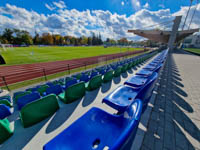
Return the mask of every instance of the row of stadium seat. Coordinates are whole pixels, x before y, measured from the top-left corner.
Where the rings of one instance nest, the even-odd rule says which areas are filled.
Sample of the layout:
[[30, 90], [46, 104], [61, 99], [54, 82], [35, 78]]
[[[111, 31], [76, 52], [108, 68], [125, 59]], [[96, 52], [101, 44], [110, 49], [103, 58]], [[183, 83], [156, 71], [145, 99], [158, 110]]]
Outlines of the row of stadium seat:
[[142, 112], [144, 112], [150, 99], [154, 89], [155, 83], [158, 78], [158, 74], [163, 65], [167, 55], [168, 50], [164, 51], [134, 76], [128, 79], [124, 84], [120, 86], [103, 99], [103, 102], [107, 104], [118, 111], [117, 115], [110, 114], [98, 108], [94, 107], [92, 108], [81, 117], [72, 124], [58, 135], [46, 144], [44, 145], [43, 149], [46, 150], [71, 149], [76, 150], [81, 149], [86, 150], [90, 149], [103, 150], [113, 149], [112, 150], [120, 149], [127, 141], [130, 135], [134, 138], [139, 124]]
[[113, 77], [117, 77], [122, 73], [135, 66], [143, 62], [156, 54], [155, 52], [150, 54], [145, 54], [141, 57], [140, 55], [136, 60], [132, 58], [105, 66], [97, 68], [93, 70], [80, 73], [64, 79], [63, 78], [41, 85], [31, 88], [29, 88], [24, 91], [20, 91], [13, 94], [12, 101], [10, 96], [0, 97], [0, 134], [0, 143], [2, 143], [12, 135], [14, 131], [10, 127], [9, 121], [6, 119], [11, 113], [12, 102], [17, 105], [20, 112], [20, 118], [22, 123], [25, 128], [33, 125], [41, 121], [55, 113], [59, 108], [58, 100], [60, 99], [65, 103], [70, 103], [84, 96], [86, 91], [90, 91], [99, 88], [103, 82], [107, 82], [111, 81]]

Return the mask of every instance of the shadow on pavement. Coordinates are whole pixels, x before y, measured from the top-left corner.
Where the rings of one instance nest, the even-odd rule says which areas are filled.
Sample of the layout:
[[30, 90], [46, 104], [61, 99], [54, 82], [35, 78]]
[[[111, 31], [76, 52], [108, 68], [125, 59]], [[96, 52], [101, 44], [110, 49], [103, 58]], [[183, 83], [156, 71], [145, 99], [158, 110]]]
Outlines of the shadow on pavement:
[[[193, 113], [194, 111], [192, 107], [188, 102], [188, 96], [187, 92], [183, 90], [184, 84], [180, 81], [182, 81], [179, 71], [174, 58], [173, 54], [169, 54], [167, 61], [163, 70], [162, 71], [159, 85], [155, 101], [147, 127], [143, 141], [141, 150], [159, 150], [163, 149], [178, 150], [176, 149], [185, 150], [195, 150], [197, 145], [192, 145], [191, 138], [186, 137], [186, 132], [190, 136], [196, 141], [200, 142], [200, 130], [190, 118], [185, 113]], [[182, 52], [177, 52], [180, 53]]]

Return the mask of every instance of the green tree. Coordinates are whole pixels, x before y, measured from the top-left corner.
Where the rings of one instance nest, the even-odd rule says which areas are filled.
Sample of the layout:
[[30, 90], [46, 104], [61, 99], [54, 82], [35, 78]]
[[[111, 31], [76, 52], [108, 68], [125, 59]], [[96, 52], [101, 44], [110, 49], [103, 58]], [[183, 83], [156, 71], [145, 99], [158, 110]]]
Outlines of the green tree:
[[47, 33], [43, 33], [42, 36], [42, 44], [51, 45], [55, 44], [54, 43], [54, 40], [51, 34]]
[[13, 42], [13, 37], [14, 39], [13, 34], [13, 30], [6, 28], [5, 29], [3, 32], [2, 38], [8, 42], [8, 43], [12, 44]]
[[14, 41], [13, 43], [16, 44], [21, 45], [25, 44], [26, 45], [32, 45], [33, 44], [33, 40], [29, 33], [30, 32], [24, 31], [26, 30], [13, 29]]
[[35, 32], [35, 37], [33, 38], [33, 42], [36, 46], [37, 45], [41, 44], [41, 39], [38, 33]]

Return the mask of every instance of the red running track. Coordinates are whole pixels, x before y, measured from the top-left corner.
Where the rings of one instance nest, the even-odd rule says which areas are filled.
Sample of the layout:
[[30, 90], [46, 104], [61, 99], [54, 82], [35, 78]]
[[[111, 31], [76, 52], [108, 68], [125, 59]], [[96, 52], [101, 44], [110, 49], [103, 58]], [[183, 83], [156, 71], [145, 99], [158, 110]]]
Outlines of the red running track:
[[104, 62], [105, 61], [123, 57], [125, 56], [137, 54], [142, 53], [149, 50], [141, 50], [139, 51], [128, 52], [122, 53], [118, 53], [114, 54], [97, 56], [84, 58], [68, 60], [61, 61], [49, 62], [30, 64], [26, 64], [7, 66], [1, 66], [0, 69], [0, 86], [4, 86], [15, 83], [33, 79], [36, 78], [48, 75], [73, 69], [83, 67], [89, 65], [96, 64], [100, 62]]

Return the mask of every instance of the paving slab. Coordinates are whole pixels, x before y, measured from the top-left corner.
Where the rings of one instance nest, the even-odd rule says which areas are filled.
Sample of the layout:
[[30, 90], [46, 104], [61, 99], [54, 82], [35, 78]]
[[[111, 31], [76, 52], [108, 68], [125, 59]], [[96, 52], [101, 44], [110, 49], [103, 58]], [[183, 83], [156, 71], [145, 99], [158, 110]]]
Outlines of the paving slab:
[[174, 50], [168, 57], [164, 68], [160, 76], [160, 79], [154, 105], [153, 106], [150, 118], [148, 122], [147, 129], [144, 133], [144, 138], [140, 149], [143, 150], [200, 150], [200, 99], [200, 57], [180, 50]]

